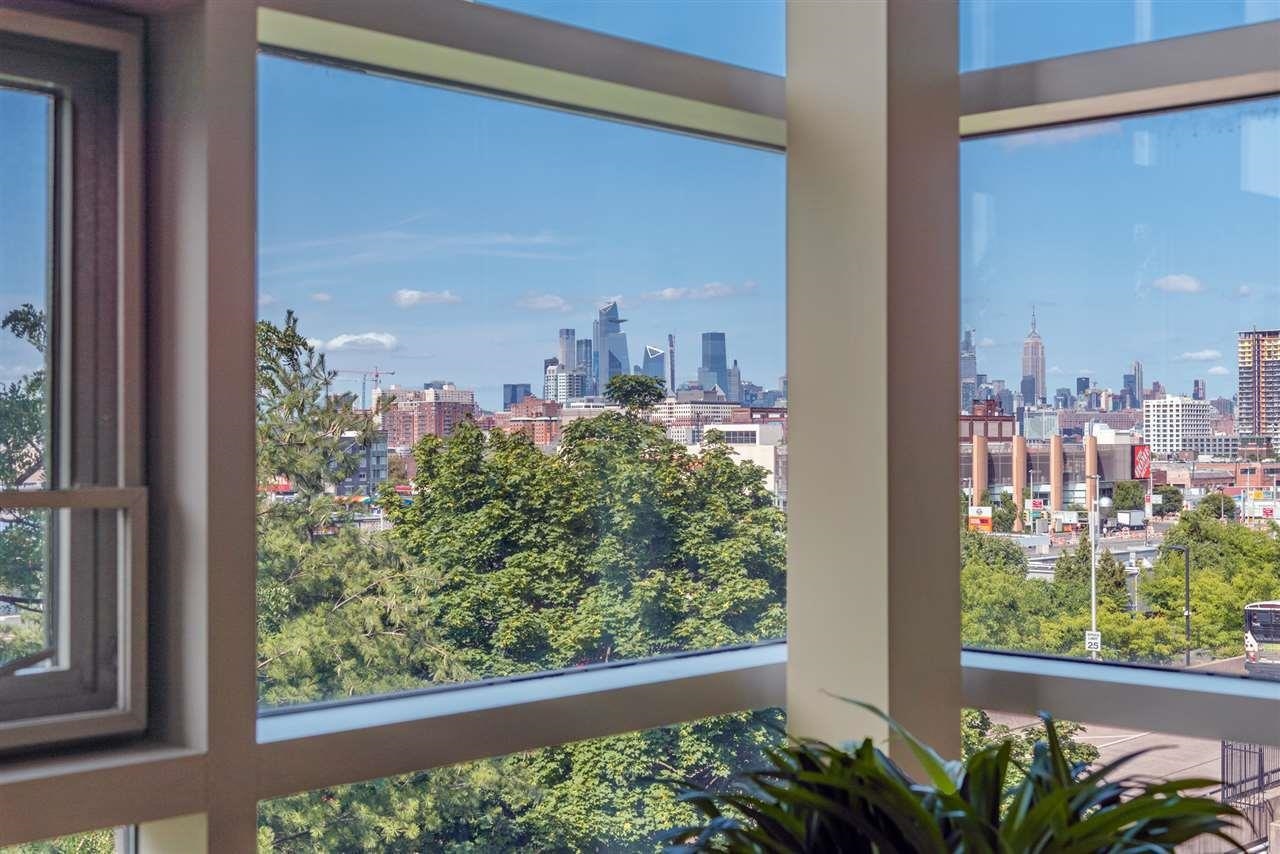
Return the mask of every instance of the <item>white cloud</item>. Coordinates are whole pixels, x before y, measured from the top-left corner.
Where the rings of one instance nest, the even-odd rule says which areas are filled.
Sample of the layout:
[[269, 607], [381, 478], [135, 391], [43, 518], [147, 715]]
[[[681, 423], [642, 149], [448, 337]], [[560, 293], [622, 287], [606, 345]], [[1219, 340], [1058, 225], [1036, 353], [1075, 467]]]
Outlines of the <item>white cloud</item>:
[[1236, 294], [1238, 297], [1245, 298], [1252, 296], [1254, 292], [1254, 288], [1249, 285], [1245, 284], [1237, 287]]
[[1196, 361], [1201, 362], [1216, 361], [1222, 358], [1222, 354], [1219, 350], [1206, 348], [1201, 350], [1196, 351], [1184, 352], [1177, 358], [1181, 361]]
[[330, 351], [387, 351], [396, 349], [399, 345], [398, 339], [390, 333], [376, 332], [368, 332], [353, 334], [341, 334], [330, 339], [324, 344], [323, 349]]
[[426, 291], [410, 289], [399, 289], [394, 294], [392, 298], [396, 305], [403, 307], [408, 307], [420, 304], [454, 304], [461, 303], [462, 299], [449, 290], [439, 291]]
[[325, 303], [332, 301], [332, 295], [326, 292], [314, 292], [309, 295], [312, 300], [316, 302]]
[[758, 286], [754, 281], [746, 281], [740, 287], [716, 281], [693, 287], [669, 287], [656, 291], [644, 293], [643, 298], [647, 300], [668, 301], [675, 301], [688, 299], [697, 300], [722, 298], [732, 296], [739, 293], [751, 293], [757, 290]]
[[996, 346], [995, 340], [989, 337], [984, 337], [978, 341], [977, 346], [984, 348], [990, 348]]
[[258, 297], [258, 304], [261, 308], [275, 304], [278, 301], [276, 297], [267, 293], [260, 293]]
[[568, 312], [572, 310], [572, 306], [560, 295], [549, 293], [542, 294], [530, 293], [522, 297], [517, 303], [519, 307], [534, 311], [549, 311]]
[[308, 345], [314, 349], [324, 349], [325, 343], [322, 339], [314, 338], [307, 338], [306, 340]]
[[1193, 276], [1185, 274], [1173, 274], [1156, 279], [1152, 285], [1158, 290], [1170, 293], [1198, 293], [1204, 291], [1204, 286], [1198, 279]]
[[1062, 374], [1063, 370], [1060, 366], [1054, 365], [1047, 370], [1047, 374]]
[[1226, 367], [1220, 365], [1209, 368], [1207, 372], [1209, 375], [1220, 376], [1228, 375], [1229, 371]]

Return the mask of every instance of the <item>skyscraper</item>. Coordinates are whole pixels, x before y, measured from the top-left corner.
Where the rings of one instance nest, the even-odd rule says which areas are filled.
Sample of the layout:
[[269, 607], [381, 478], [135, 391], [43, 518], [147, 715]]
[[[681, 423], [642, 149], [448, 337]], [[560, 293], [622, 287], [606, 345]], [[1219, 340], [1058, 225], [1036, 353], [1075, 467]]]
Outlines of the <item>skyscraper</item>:
[[565, 369], [570, 371], [574, 370], [577, 364], [577, 352], [575, 330], [571, 328], [563, 328], [558, 331], [558, 352], [559, 364]]
[[714, 384], [719, 386], [723, 391], [728, 391], [728, 368], [726, 352], [725, 332], [704, 332], [701, 337], [702, 345], [702, 369], [699, 373], [700, 378], [704, 376], [714, 376]]
[[1237, 432], [1244, 435], [1280, 437], [1280, 330], [1260, 331], [1256, 329], [1238, 333], [1238, 391], [1236, 409]]
[[1133, 374], [1136, 393], [1136, 403], [1134, 404], [1136, 408], [1141, 408], [1145, 393], [1145, 388], [1143, 374], [1143, 364], [1139, 361], [1135, 360], [1132, 365], [1131, 372]]
[[1137, 386], [1135, 376], [1132, 372], [1122, 375], [1122, 386], [1125, 396], [1125, 406], [1132, 408], [1140, 408], [1142, 397], [1141, 392]]
[[519, 402], [532, 394], [531, 384], [527, 383], [519, 383], [515, 384], [503, 384], [503, 410], [509, 410], [511, 406]]
[[630, 364], [626, 334], [621, 331], [621, 324], [626, 321], [620, 317], [617, 301], [608, 303], [599, 309], [597, 319], [593, 325], [593, 333], [596, 386], [596, 393], [603, 394], [610, 379], [614, 376], [628, 373]]
[[742, 398], [742, 387], [741, 374], [736, 358], [728, 370], [728, 386], [724, 389], [728, 400], [734, 403], [740, 403]]
[[1088, 394], [1087, 393], [1091, 386], [1091, 381], [1089, 377], [1086, 376], [1076, 377], [1076, 396]]
[[1023, 343], [1022, 358], [1023, 393], [1026, 398], [1026, 383], [1025, 378], [1030, 377], [1034, 379], [1034, 400], [1027, 400], [1027, 406], [1044, 400], [1046, 394], [1045, 373], [1045, 355], [1043, 342], [1037, 330], [1035, 312], [1033, 306], [1030, 330]]
[[668, 334], [667, 382], [667, 391], [668, 395], [674, 395], [676, 390], [675, 355], [675, 340], [673, 334]]
[[595, 394], [595, 380], [597, 372], [594, 367], [593, 350], [593, 343], [591, 339], [578, 339], [576, 343], [576, 364], [579, 371], [587, 375], [588, 381], [587, 394]]
[[1207, 400], [1206, 387], [1205, 381], [1202, 379], [1193, 379], [1193, 388], [1192, 399], [1195, 400], [1202, 401]]
[[972, 406], [978, 392], [977, 373], [977, 361], [976, 350], [973, 339], [973, 329], [968, 329], [963, 332], [960, 350], [960, 412], [968, 412]]
[[666, 381], [665, 352], [662, 348], [648, 344], [644, 349], [644, 360], [641, 369], [641, 373], [647, 376]]

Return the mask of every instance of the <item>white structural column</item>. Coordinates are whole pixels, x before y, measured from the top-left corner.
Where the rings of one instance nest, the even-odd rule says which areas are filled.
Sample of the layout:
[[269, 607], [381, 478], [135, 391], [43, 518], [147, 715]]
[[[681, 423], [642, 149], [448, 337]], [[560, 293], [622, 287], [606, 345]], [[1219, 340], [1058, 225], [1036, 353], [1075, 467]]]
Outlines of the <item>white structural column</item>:
[[921, 1], [832, 3], [798, 0], [788, 5], [788, 353], [790, 428], [788, 720], [792, 731], [836, 741], [885, 730], [824, 692], [872, 701], [948, 754], [958, 754], [960, 701], [958, 557], [954, 490], [926, 490], [925, 483], [958, 483], [954, 401], [958, 370], [958, 314], [956, 181], [958, 85], [954, 7]]
[[[254, 306], [256, 187], [256, 9], [253, 3], [214, 0], [153, 17], [149, 23], [150, 63], [149, 230], [151, 409], [149, 447], [154, 502], [164, 510], [152, 516], [153, 720], [158, 738], [206, 751], [207, 850], [223, 852], [254, 851], [256, 808], [253, 783], [256, 713], [255, 657], [254, 430]], [[181, 826], [203, 830], [203, 821]]]

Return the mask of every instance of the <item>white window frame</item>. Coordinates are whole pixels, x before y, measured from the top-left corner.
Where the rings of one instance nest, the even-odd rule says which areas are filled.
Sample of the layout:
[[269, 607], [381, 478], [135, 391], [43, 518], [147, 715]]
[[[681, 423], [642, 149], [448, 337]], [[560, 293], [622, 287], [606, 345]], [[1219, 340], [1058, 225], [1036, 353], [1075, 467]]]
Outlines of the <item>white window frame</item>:
[[[961, 138], [1159, 111], [1182, 109], [1280, 93], [1280, 20], [961, 74]], [[967, 706], [1031, 714], [1045, 708], [1064, 718], [1146, 730], [1280, 745], [1280, 684], [1243, 678], [967, 649], [962, 654], [964, 702]]]
[[[1126, 724], [1157, 707], [1161, 728], [1214, 735], [1218, 721], [1251, 739], [1246, 719], [1264, 698], [1222, 694], [1208, 678], [1180, 693], [1164, 685], [1100, 684], [1123, 671], [1063, 661], [1053, 672], [1037, 657], [960, 652], [956, 527], [919, 521], [952, 518], [958, 472], [953, 429], [958, 330], [956, 136], [1133, 110], [1196, 86], [1232, 97], [1280, 88], [1237, 43], [1242, 31], [1186, 37], [1178, 57], [1212, 54], [1189, 78], [1146, 46], [958, 76], [954, 7], [928, 0], [835, 3], [792, 0], [788, 14], [788, 79], [476, 4], [442, 0], [285, 0], [116, 0], [147, 24], [149, 400], [145, 432], [150, 478], [151, 719], [147, 735], [130, 743], [0, 763], [0, 845], [135, 822], [142, 852], [254, 851], [259, 798], [784, 702], [795, 731], [837, 739], [882, 731], [821, 692], [842, 693], [881, 704], [927, 739], [955, 752], [961, 703], [1030, 712], [1049, 700], [1062, 715]], [[256, 314], [256, 56], [260, 41], [279, 49], [513, 98], [788, 151], [788, 357], [791, 415], [788, 643], [631, 663], [626, 666], [258, 716], [255, 675], [254, 485], [253, 325]], [[11, 0], [44, 12], [59, 28], [132, 26], [138, 21], [93, 9]], [[1041, 110], [1031, 124], [1000, 125], [1016, 109]], [[1222, 716], [1222, 697], [1242, 713]], [[1044, 91], [1026, 80], [1060, 82]]]
[[[21, 38], [59, 42], [47, 49], [38, 42], [19, 52], [31, 73], [13, 72], [18, 84], [53, 96], [51, 231], [50, 402], [52, 433], [50, 489], [0, 491], [0, 509], [48, 511], [57, 543], [51, 568], [56, 668], [0, 678], [0, 753], [54, 743], [141, 733], [146, 724], [146, 492], [142, 479], [143, 363], [141, 236], [141, 42], [138, 32], [85, 25], [66, 26], [20, 9], [0, 8], [0, 29]], [[98, 57], [112, 55], [113, 75], [105, 78]], [[95, 101], [114, 79], [110, 100]]]

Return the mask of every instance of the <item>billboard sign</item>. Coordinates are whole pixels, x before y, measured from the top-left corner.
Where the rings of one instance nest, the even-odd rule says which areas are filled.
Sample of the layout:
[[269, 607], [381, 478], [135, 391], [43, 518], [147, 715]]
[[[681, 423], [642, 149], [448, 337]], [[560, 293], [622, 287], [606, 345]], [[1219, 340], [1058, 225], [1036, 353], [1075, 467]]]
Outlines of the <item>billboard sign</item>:
[[1132, 475], [1133, 479], [1148, 479], [1151, 475], [1151, 449], [1150, 445], [1134, 445], [1132, 451]]
[[989, 506], [970, 506], [968, 514], [968, 530], [988, 533], [992, 532], [992, 524], [993, 520], [992, 515], [993, 508]]

